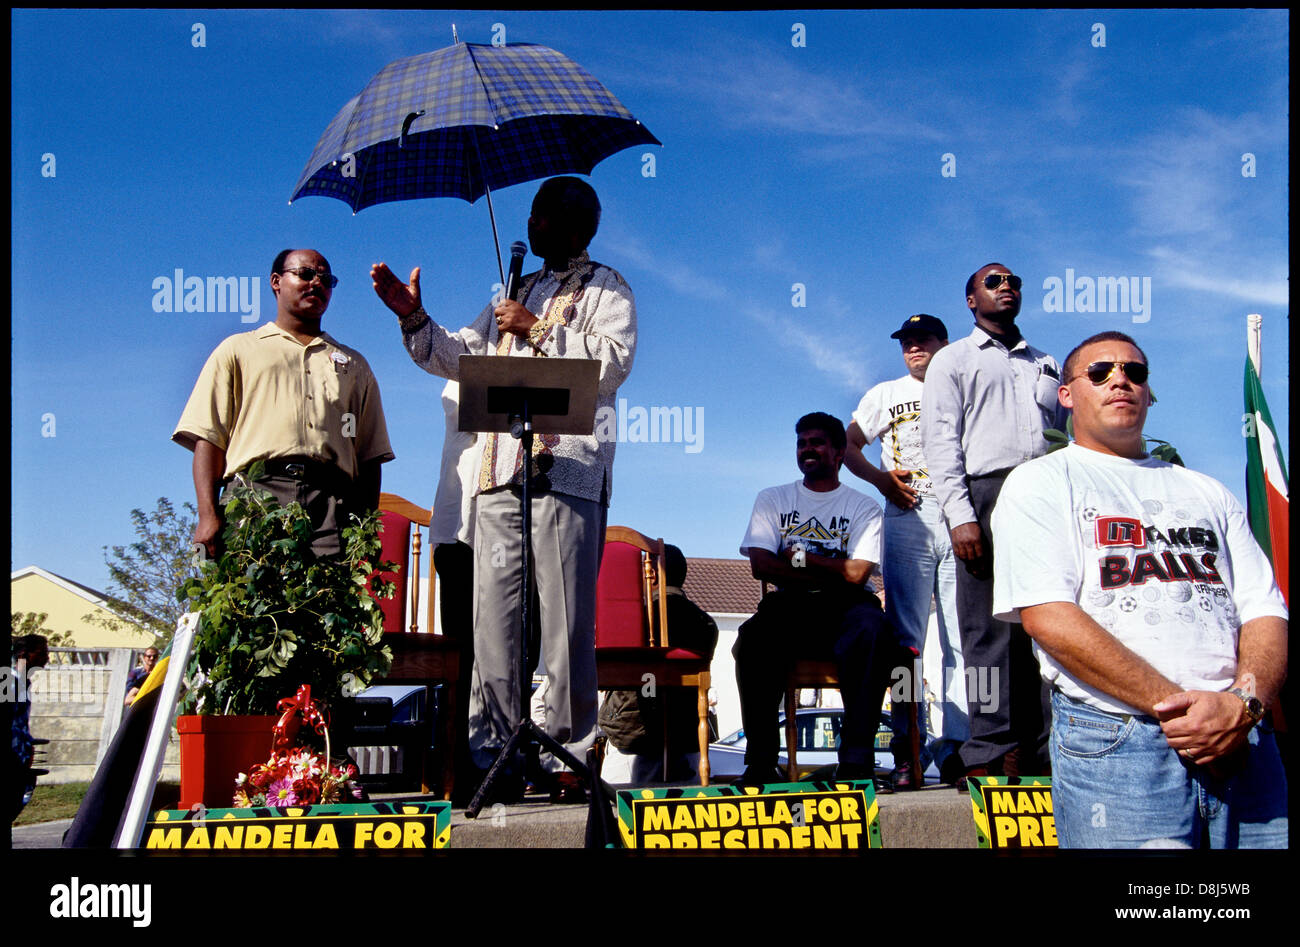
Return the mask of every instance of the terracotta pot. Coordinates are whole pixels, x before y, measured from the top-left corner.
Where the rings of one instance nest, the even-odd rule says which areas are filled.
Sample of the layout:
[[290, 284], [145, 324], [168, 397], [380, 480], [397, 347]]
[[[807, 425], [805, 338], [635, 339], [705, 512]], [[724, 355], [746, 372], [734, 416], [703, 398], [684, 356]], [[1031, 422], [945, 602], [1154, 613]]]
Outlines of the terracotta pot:
[[180, 766], [181, 776], [179, 809], [187, 810], [200, 802], [207, 808], [228, 808], [232, 806], [236, 775], [270, 758], [276, 716], [250, 716], [246, 715], [212, 716], [183, 715], [176, 718], [180, 744]]

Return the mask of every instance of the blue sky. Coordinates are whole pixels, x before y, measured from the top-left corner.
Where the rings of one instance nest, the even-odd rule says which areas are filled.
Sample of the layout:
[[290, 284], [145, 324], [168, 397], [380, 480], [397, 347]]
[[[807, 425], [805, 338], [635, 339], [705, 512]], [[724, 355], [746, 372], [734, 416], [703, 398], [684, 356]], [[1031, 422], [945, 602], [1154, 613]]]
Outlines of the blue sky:
[[[262, 322], [275, 316], [266, 274], [277, 250], [294, 245], [321, 249], [341, 279], [324, 322], [331, 335], [363, 352], [378, 376], [397, 460], [385, 467], [384, 489], [431, 503], [443, 435], [439, 381], [409, 362], [394, 319], [370, 289], [369, 265], [383, 259], [401, 274], [420, 264], [426, 307], [456, 329], [477, 315], [498, 279], [486, 204], [443, 199], [380, 205], [356, 215], [335, 199], [287, 199], [319, 136], [338, 109], [390, 60], [450, 45], [454, 22], [464, 42], [533, 42], [557, 48], [595, 74], [664, 144], [606, 158], [591, 175], [605, 210], [591, 256], [622, 271], [637, 296], [640, 346], [622, 396], [628, 408], [675, 407], [704, 420], [695, 442], [619, 444], [610, 520], [677, 543], [690, 556], [735, 556], [758, 489], [795, 478], [793, 422], [806, 411], [826, 410], [846, 419], [868, 386], [904, 372], [892, 331], [914, 311], [940, 315], [955, 338], [970, 331], [963, 282], [981, 264], [1000, 260], [1026, 279], [1020, 325], [1028, 340], [1057, 356], [1100, 329], [1129, 331], [1148, 353], [1158, 398], [1146, 428], [1243, 498], [1242, 378], [1247, 312], [1264, 315], [1264, 389], [1288, 449], [1288, 15], [1284, 12], [505, 13], [331, 12], [163, 12], [18, 11], [12, 14], [12, 482], [11, 569], [34, 564], [101, 589], [108, 583], [102, 547], [131, 540], [129, 510], [193, 498], [189, 453], [168, 439], [204, 359], [224, 336], [249, 329], [238, 313], [155, 313], [153, 281], [162, 275], [258, 277]], [[1151, 289], [1146, 312], [1048, 312], [1046, 281], [1131, 276]], [[522, 237], [535, 183], [493, 194], [503, 247]]]

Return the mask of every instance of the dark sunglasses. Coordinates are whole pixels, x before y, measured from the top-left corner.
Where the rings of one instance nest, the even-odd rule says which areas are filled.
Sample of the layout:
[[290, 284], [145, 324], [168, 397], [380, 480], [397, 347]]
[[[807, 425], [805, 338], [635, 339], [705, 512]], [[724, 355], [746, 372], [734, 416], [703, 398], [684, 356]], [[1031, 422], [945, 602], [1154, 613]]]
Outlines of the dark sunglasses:
[[1021, 278], [1015, 275], [1002, 273], [994, 273], [986, 276], [983, 281], [983, 285], [988, 289], [992, 290], [997, 288], [1005, 280], [1013, 291], [1020, 291], [1022, 284]]
[[311, 282], [319, 275], [323, 283], [332, 289], [337, 286], [339, 281], [338, 277], [327, 271], [321, 270], [311, 267], [299, 267], [295, 268], [287, 268], [282, 272], [294, 273], [298, 278], [307, 283]]
[[1117, 369], [1122, 371], [1127, 378], [1134, 384], [1139, 385], [1146, 383], [1149, 374], [1147, 364], [1140, 362], [1097, 361], [1088, 365], [1084, 372], [1074, 378], [1087, 376], [1091, 383], [1098, 386], [1107, 382], [1114, 374]]

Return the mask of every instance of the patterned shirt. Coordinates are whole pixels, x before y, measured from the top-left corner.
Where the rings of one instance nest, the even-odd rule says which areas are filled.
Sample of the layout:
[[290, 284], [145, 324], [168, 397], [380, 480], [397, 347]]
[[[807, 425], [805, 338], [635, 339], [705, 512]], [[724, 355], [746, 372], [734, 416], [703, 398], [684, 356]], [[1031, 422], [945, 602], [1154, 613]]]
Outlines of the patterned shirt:
[[[612, 491], [612, 467], [615, 450], [615, 394], [630, 371], [636, 348], [636, 314], [632, 291], [617, 271], [589, 260], [585, 251], [559, 273], [545, 269], [526, 277], [519, 302], [540, 320], [527, 337], [498, 332], [493, 314], [496, 305], [490, 303], [468, 327], [453, 333], [430, 319], [403, 334], [404, 344], [414, 362], [432, 374], [458, 380], [460, 354], [597, 359], [600, 365], [596, 410], [596, 431], [591, 435], [536, 435], [533, 454], [554, 457], [547, 475], [552, 491], [608, 504]], [[483, 453], [474, 495], [502, 486], [520, 484], [522, 442], [506, 433], [484, 434]]]

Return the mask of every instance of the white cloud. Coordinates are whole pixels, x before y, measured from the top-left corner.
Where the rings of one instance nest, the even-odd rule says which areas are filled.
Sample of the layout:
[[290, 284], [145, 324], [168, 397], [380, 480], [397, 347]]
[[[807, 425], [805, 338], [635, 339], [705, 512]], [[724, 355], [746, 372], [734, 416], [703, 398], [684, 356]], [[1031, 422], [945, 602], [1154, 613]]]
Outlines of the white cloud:
[[[1158, 278], [1162, 286], [1224, 295], [1252, 305], [1267, 306], [1287, 306], [1289, 301], [1289, 281], [1285, 266], [1257, 261], [1237, 261], [1226, 267], [1218, 262], [1208, 267], [1204, 258], [1181, 252], [1166, 245], [1158, 245], [1148, 253], [1160, 266]], [[1271, 274], [1264, 270], [1275, 270]]]
[[710, 114], [708, 120], [736, 130], [778, 132], [857, 142], [865, 151], [878, 141], [918, 140], [938, 141], [950, 136], [914, 116], [926, 110], [918, 107], [915, 84], [896, 89], [892, 79], [838, 71], [818, 72], [772, 50], [771, 46], [733, 41], [704, 45], [659, 59], [655, 70], [637, 76], [637, 80], [701, 105]]

